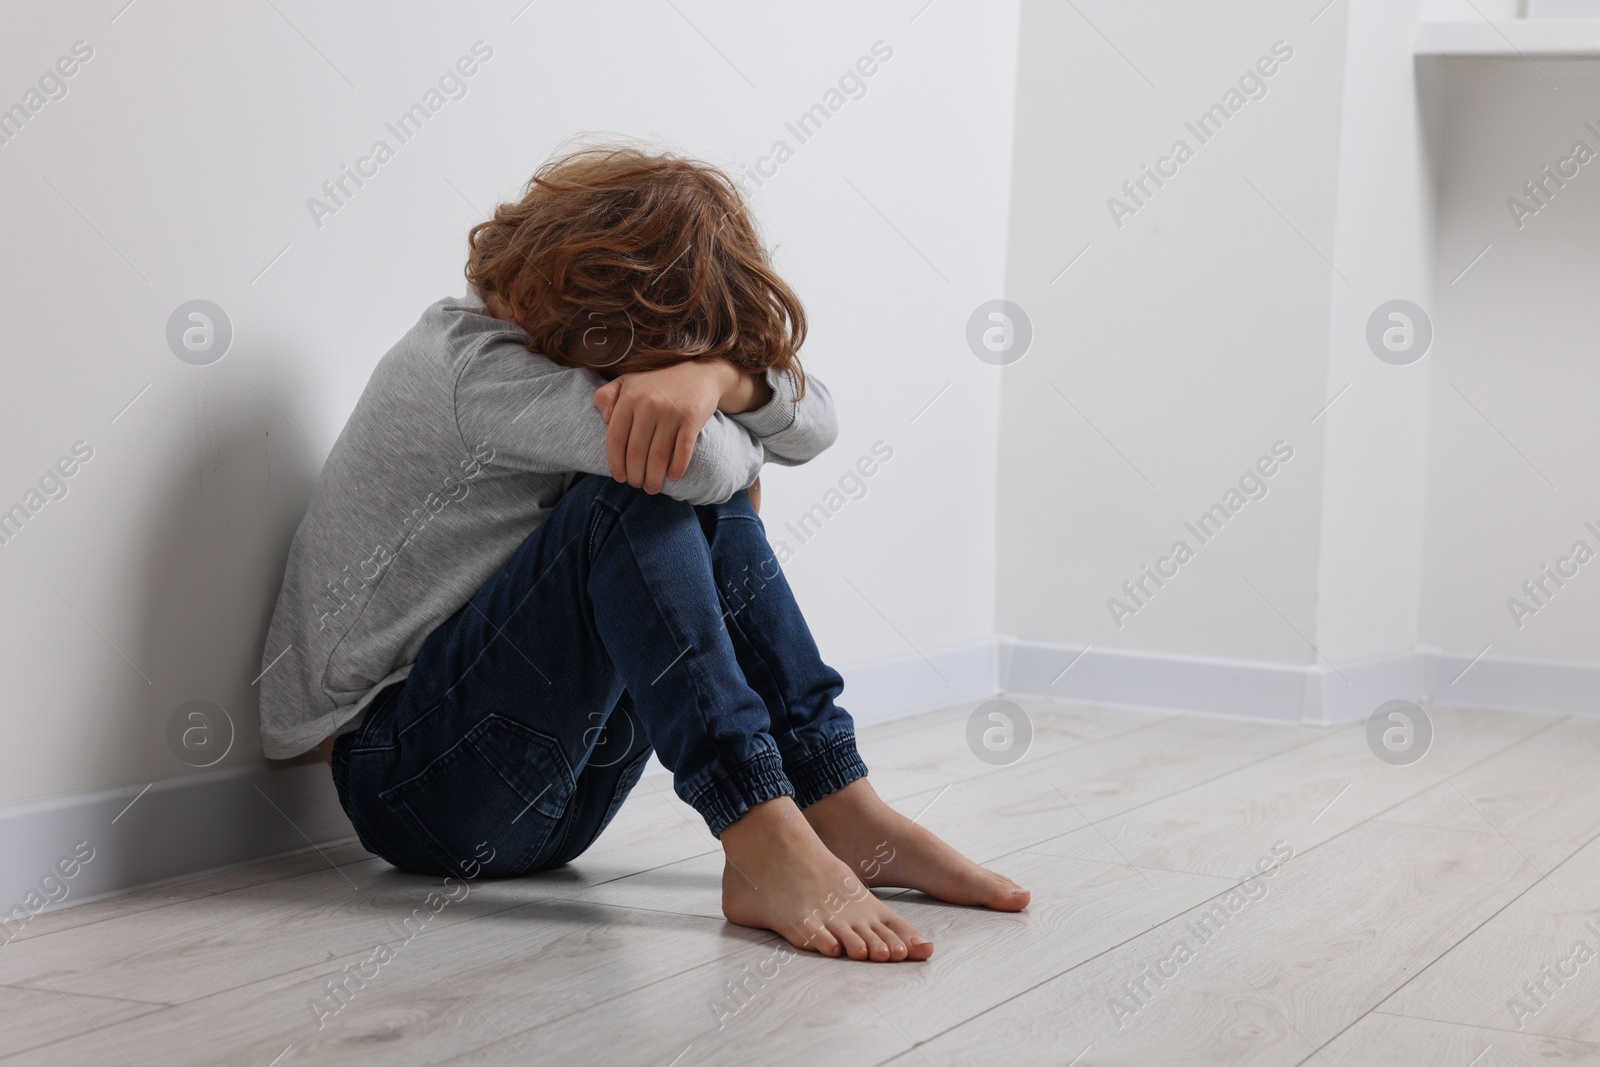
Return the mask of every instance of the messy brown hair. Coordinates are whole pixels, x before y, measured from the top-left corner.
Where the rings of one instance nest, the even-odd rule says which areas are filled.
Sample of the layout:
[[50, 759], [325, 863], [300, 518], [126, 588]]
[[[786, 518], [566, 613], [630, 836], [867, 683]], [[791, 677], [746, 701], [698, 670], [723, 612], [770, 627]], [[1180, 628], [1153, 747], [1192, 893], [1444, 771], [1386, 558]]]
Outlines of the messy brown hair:
[[566, 366], [589, 366], [611, 377], [694, 359], [721, 359], [753, 373], [771, 368], [791, 371], [804, 387], [797, 353], [806, 335], [806, 318], [798, 297], [774, 270], [737, 187], [721, 170], [707, 163], [624, 144], [588, 146], [550, 159], [533, 175], [520, 202], [499, 204], [491, 218], [470, 230], [466, 277], [482, 299], [501, 302], [530, 336], [528, 348]]

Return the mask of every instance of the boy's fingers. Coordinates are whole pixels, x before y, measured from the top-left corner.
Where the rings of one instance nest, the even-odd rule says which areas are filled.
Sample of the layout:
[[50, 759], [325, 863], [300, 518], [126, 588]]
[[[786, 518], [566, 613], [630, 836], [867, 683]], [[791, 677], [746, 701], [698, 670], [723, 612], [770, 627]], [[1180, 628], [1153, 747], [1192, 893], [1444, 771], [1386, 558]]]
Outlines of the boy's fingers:
[[618, 481], [626, 481], [627, 475], [625, 457], [633, 419], [632, 406], [625, 404], [618, 404], [610, 419], [606, 442], [607, 464], [612, 477]]
[[646, 492], [655, 493], [660, 491], [673, 457], [676, 430], [669, 419], [656, 425], [648, 457], [645, 485]]
[[656, 416], [646, 409], [635, 413], [629, 435], [625, 458], [626, 482], [637, 488], [644, 487], [650, 446], [655, 432]]
[[614, 380], [599, 388], [594, 394], [593, 401], [603, 420], [609, 423], [612, 412], [615, 407], [620, 387], [620, 382]]
[[691, 426], [686, 423], [679, 428], [673, 450], [672, 461], [668, 471], [668, 478], [672, 480], [681, 479], [687, 472], [698, 435]]

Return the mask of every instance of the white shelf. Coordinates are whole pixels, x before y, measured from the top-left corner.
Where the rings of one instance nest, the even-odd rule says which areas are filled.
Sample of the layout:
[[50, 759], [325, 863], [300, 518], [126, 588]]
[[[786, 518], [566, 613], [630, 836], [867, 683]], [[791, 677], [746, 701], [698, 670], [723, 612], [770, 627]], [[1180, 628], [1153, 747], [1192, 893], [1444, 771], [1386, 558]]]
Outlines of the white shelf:
[[1416, 55], [1470, 57], [1600, 57], [1600, 19], [1527, 19], [1490, 21], [1479, 19], [1471, 21], [1425, 21], [1418, 24], [1414, 50]]

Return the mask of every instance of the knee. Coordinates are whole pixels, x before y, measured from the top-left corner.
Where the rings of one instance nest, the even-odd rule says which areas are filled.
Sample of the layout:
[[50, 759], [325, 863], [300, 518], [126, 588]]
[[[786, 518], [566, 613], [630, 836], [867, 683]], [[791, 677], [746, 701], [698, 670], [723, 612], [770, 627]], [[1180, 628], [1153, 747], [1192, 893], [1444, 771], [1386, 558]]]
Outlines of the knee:
[[718, 504], [695, 506], [694, 511], [706, 539], [713, 547], [714, 553], [720, 549], [729, 549], [743, 554], [752, 551], [770, 553], [765, 529], [745, 490], [741, 490], [728, 500]]
[[727, 537], [730, 531], [739, 532], [748, 531], [756, 533], [764, 545], [765, 541], [764, 529], [746, 491], [741, 489], [728, 500], [721, 503], [695, 506], [694, 512], [708, 541], [714, 544], [721, 538]]
[[723, 503], [696, 506], [695, 511], [704, 518], [708, 516], [714, 519], [736, 518], [747, 519], [757, 519], [757, 515], [752, 504], [747, 490], [739, 490]]
[[677, 523], [693, 519], [695, 510], [693, 506], [662, 493], [650, 494], [641, 489], [611, 479], [589, 476], [602, 483], [595, 498], [619, 514], [627, 514], [630, 522]]

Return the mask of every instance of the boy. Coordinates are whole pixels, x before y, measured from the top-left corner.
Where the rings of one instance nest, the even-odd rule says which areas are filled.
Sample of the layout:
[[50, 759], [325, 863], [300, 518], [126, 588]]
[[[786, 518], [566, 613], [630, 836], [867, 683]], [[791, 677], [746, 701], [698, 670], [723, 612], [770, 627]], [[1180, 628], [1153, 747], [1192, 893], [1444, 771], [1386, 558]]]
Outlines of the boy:
[[612, 819], [653, 749], [724, 848], [723, 911], [732, 922], [775, 931], [802, 949], [879, 961], [928, 958], [933, 944], [863, 886], [907, 886], [955, 903], [1021, 910], [1028, 892], [971, 862], [881, 801], [868, 782], [848, 713], [834, 704], [843, 680], [822, 661], [756, 517], [761, 463], [802, 464], [829, 446], [837, 433], [830, 393], [797, 362], [806, 327], [800, 301], [774, 272], [734, 185], [708, 165], [624, 146], [584, 149], [545, 164], [518, 203], [504, 204], [469, 234], [469, 298], [438, 301], [381, 361], [330, 455], [294, 541], [263, 657], [262, 728], [266, 755], [285, 759], [321, 745], [341, 801], [365, 847], [404, 870], [430, 874], [513, 876], [562, 864], [580, 855]]

